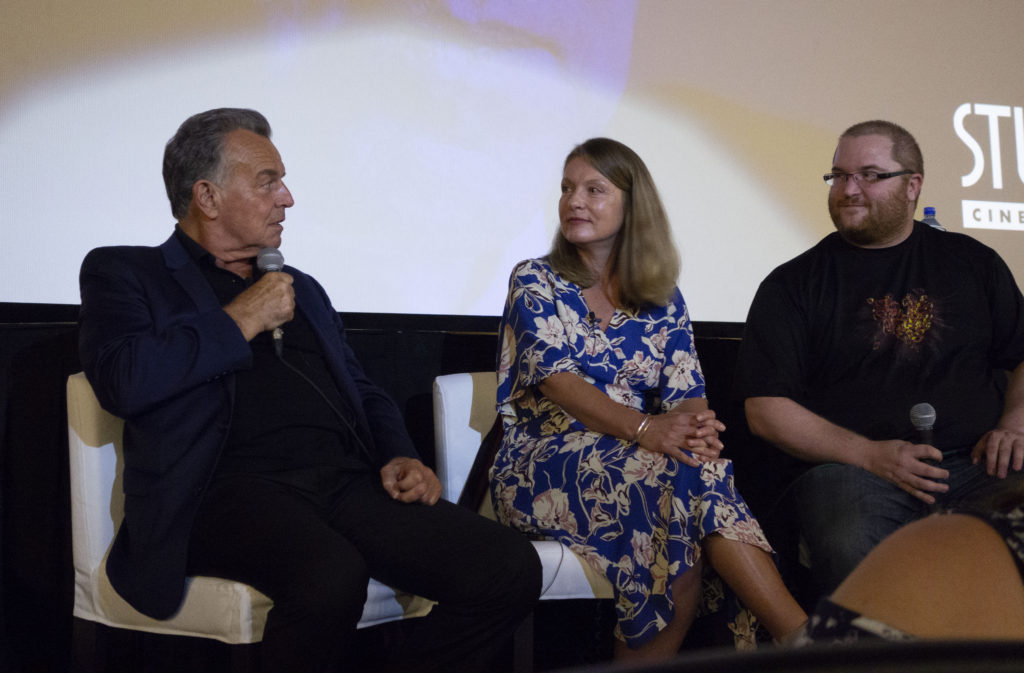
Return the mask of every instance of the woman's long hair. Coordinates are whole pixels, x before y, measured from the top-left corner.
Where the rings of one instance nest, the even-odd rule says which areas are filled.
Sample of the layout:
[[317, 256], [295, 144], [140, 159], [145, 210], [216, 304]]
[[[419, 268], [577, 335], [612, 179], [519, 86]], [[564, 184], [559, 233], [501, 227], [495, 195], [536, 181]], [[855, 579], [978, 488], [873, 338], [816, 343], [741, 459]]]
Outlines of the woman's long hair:
[[[634, 311], [650, 305], [665, 305], [672, 298], [680, 268], [679, 256], [673, 242], [667, 217], [653, 180], [645, 164], [634, 151], [622, 143], [606, 138], [592, 138], [577, 146], [566, 156], [565, 165], [576, 158], [582, 158], [624, 193], [624, 222], [615, 240], [609, 263], [609, 276], [613, 284], [613, 296], [622, 307]], [[575, 246], [563, 237], [560, 226], [547, 259], [554, 269], [565, 278], [583, 287], [590, 287], [597, 281], [592, 271], [586, 267]]]

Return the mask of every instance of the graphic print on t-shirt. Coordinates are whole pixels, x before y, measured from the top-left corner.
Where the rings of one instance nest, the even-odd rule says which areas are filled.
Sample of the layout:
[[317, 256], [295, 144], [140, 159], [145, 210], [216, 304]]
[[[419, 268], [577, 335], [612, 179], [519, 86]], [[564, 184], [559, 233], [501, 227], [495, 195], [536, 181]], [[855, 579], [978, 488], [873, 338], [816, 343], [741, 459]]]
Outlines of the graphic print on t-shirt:
[[935, 304], [923, 289], [914, 289], [906, 294], [901, 301], [897, 301], [890, 293], [880, 298], [868, 298], [867, 302], [872, 308], [872, 317], [875, 321], [874, 350], [879, 350], [886, 341], [895, 338], [899, 344], [914, 351], [918, 350], [928, 331], [933, 326], [935, 315]]

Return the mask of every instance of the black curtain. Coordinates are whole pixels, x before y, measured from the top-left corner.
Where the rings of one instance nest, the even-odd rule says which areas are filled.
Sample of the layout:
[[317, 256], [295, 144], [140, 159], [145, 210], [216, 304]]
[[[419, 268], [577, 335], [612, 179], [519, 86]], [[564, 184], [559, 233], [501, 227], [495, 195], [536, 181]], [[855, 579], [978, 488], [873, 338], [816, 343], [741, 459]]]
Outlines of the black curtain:
[[73, 595], [68, 474], [66, 408], [64, 380], [79, 369], [77, 355], [77, 328], [73, 323], [4, 326], [0, 331], [0, 372], [5, 383], [0, 408], [0, 435], [4, 439], [0, 453], [0, 504], [2, 527], [0, 554], [4, 590], [0, 602], [0, 624], [3, 636], [4, 671], [62, 671], [67, 669]]
[[[0, 303], [0, 572], [4, 588], [0, 594], [0, 670], [13, 673], [60, 672], [70, 669], [73, 595], [65, 385], [68, 376], [78, 371], [76, 306], [16, 305]], [[409, 430], [426, 463], [433, 464], [432, 381], [439, 374], [494, 369], [498, 321], [497, 317], [343, 314], [350, 344], [370, 377], [393, 396], [403, 412]], [[730, 429], [725, 438], [735, 459], [757, 467], [737, 468], [737, 474], [756, 475], [747, 484], [758, 502], [767, 472], [762, 457], [731, 438], [740, 436], [743, 412], [730, 403], [729, 393], [741, 325], [729, 323], [696, 323], [697, 344], [708, 383], [708, 395]], [[184, 656], [189, 670], [217, 670], [225, 659], [222, 645], [213, 641], [179, 640], [127, 631], [107, 630], [105, 646], [112, 671], [151, 671], [156, 660]], [[557, 613], [558, 632], [566, 634], [565, 606], [547, 606]], [[188, 648], [198, 654], [180, 655], [179, 650]]]

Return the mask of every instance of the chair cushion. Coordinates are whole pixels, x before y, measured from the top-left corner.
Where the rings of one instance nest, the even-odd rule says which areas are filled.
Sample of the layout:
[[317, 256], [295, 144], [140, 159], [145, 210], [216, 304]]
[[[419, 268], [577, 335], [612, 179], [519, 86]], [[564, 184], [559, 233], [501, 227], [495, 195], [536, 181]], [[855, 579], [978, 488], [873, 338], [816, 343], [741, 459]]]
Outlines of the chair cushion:
[[[495, 372], [476, 372], [438, 376], [434, 383], [434, 408], [436, 461], [445, 499], [458, 502], [484, 435], [491, 427], [497, 414], [495, 406], [497, 385]], [[613, 598], [612, 584], [601, 571], [591, 567], [564, 545], [554, 540], [532, 541], [543, 565], [542, 600], [586, 598]], [[495, 519], [490, 497], [484, 497], [478, 511], [485, 517]]]
[[[137, 611], [115, 592], [105, 572], [105, 557], [123, 517], [123, 494], [120, 483], [123, 460], [121, 439], [124, 421], [102, 410], [83, 372], [69, 377], [67, 387], [69, 462], [71, 484], [72, 544], [75, 585], [73, 614], [77, 617], [114, 627], [166, 634], [210, 638], [233, 644], [257, 642], [261, 640], [268, 612], [274, 604], [267, 596], [243, 583], [225, 579], [199, 576], [190, 578], [185, 599], [178, 613], [168, 620], [155, 620]], [[399, 593], [372, 579], [359, 628], [399, 619], [422, 616], [429, 612], [434, 603], [426, 599]]]

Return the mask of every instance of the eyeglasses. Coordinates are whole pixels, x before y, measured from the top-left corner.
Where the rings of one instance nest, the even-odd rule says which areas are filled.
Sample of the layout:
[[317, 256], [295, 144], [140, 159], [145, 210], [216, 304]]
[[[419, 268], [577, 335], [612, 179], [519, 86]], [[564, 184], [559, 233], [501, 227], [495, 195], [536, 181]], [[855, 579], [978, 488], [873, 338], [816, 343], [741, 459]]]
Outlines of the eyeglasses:
[[903, 175], [914, 174], [913, 170], [905, 169], [900, 171], [881, 173], [874, 171], [865, 171], [850, 173], [837, 172], [825, 174], [822, 179], [830, 186], [846, 183], [851, 177], [858, 185], [869, 184], [873, 184], [879, 181]]

